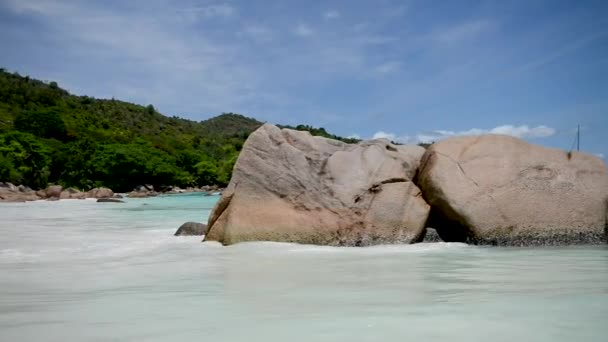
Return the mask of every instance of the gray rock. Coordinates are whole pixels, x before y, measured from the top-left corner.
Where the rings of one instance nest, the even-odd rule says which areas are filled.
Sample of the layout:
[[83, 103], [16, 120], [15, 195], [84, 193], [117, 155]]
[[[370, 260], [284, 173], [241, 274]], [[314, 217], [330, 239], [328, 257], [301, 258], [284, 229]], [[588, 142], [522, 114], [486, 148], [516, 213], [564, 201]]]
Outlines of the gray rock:
[[30, 187], [22, 185], [19, 185], [17, 188], [19, 192], [23, 192], [26, 193], [34, 191], [30, 188]]
[[205, 238], [227, 244], [243, 241], [279, 241], [312, 244], [358, 246], [391, 243], [409, 243], [417, 241], [423, 233], [430, 208], [413, 182], [424, 149], [417, 146], [396, 146], [385, 140], [369, 141], [354, 145], [320, 137], [313, 137], [307, 132], [279, 128], [267, 123], [250, 135], [235, 165], [231, 181], [213, 210], [208, 221], [209, 230]]
[[426, 243], [442, 242], [443, 241], [435, 229], [427, 227], [426, 230], [424, 237], [421, 242]]
[[150, 191], [146, 187], [142, 185], [139, 185], [134, 188], [133, 192], [137, 192], [144, 193]]
[[533, 145], [516, 138], [500, 135], [483, 135], [485, 136], [451, 138], [431, 145], [423, 157], [417, 181], [427, 202], [432, 206], [429, 225], [435, 227], [444, 240], [496, 245], [553, 245], [599, 243], [605, 242], [606, 210], [608, 203], [608, 172], [603, 161], [589, 154], [574, 152], [570, 154], [565, 151]]
[[187, 222], [182, 225], [179, 228], [175, 233], [174, 235], [176, 236], [193, 235], [202, 235], [206, 234], [207, 230], [207, 225], [202, 223], [192, 222]]
[[101, 199], [97, 199], [97, 203], [125, 203], [124, 201], [119, 199], [113, 198], [99, 198]]
[[9, 182], [0, 182], [0, 191], [6, 192], [10, 191], [11, 192], [15, 192], [19, 191], [19, 188], [13, 184]]

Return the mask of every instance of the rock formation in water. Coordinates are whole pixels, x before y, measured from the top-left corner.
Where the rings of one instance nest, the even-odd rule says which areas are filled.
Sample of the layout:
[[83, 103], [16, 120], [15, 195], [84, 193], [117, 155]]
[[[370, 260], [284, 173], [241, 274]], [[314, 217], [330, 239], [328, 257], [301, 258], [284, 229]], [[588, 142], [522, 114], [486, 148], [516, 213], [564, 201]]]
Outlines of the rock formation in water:
[[187, 235], [193, 236], [191, 235], [198, 236], [205, 235], [207, 231], [207, 225], [202, 223], [194, 222], [187, 222], [183, 224], [182, 224], [175, 233], [174, 235], [177, 236], [189, 236]]
[[41, 190], [35, 191], [25, 186], [16, 186], [10, 183], [0, 183], [0, 202], [20, 202], [40, 200], [78, 199], [93, 198], [109, 198], [114, 196], [113, 191], [107, 188], [95, 188], [85, 193], [73, 188], [64, 189], [58, 185], [52, 185], [45, 189]]
[[205, 239], [219, 241], [224, 244], [259, 240], [292, 242], [327, 245], [358, 246], [391, 243], [410, 243], [422, 238], [430, 207], [423, 199], [417, 186], [412, 182], [425, 149], [418, 146], [396, 146], [385, 140], [370, 141], [352, 145], [320, 137], [315, 137], [306, 132], [278, 128], [267, 123], [249, 136], [236, 163], [230, 183], [212, 212], [208, 222], [209, 230]]
[[[605, 164], [599, 158], [583, 153], [573, 153], [537, 146], [509, 136], [493, 135], [451, 138], [432, 145], [427, 151], [417, 146], [396, 146], [385, 140], [370, 141], [352, 145], [266, 124], [249, 137], [236, 163], [231, 182], [209, 217], [207, 240], [217, 240], [224, 244], [256, 240], [295, 242], [312, 244], [356, 246], [390, 243], [405, 243], [439, 240], [498, 245], [556, 245], [606, 242], [607, 233], [608, 193], [608, 175]], [[432, 230], [425, 236], [427, 226], [436, 228], [436, 233]]]
[[513, 137], [501, 135], [486, 135], [473, 137], [456, 137], [433, 144], [424, 155], [417, 179], [425, 199], [432, 207], [429, 225], [436, 228], [443, 240], [498, 245], [554, 245], [592, 243], [600, 243], [606, 239], [606, 231], [608, 200], [608, 174], [604, 162], [598, 158], [584, 153], [568, 153], [564, 151], [534, 145]]
[[100, 198], [95, 202], [100, 203], [124, 203], [126, 202], [118, 198]]

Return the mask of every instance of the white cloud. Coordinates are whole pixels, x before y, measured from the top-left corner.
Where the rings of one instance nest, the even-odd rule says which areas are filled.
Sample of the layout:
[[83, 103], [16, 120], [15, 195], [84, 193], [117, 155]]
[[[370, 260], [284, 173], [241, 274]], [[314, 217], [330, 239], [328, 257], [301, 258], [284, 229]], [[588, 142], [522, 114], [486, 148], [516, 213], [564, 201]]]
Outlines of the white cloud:
[[400, 68], [402, 63], [394, 61], [390, 61], [392, 62], [387, 62], [379, 65], [374, 68], [374, 70], [378, 73], [383, 74], [387, 74], [397, 72]]
[[601, 159], [605, 159], [605, 155], [602, 153], [596, 153], [595, 155]]
[[455, 44], [475, 37], [491, 29], [493, 25], [489, 20], [470, 20], [448, 28], [436, 31], [432, 33], [432, 39], [440, 43], [449, 44]]
[[385, 139], [394, 140], [396, 137], [396, 135], [392, 133], [387, 133], [383, 131], [378, 131], [373, 135], [372, 139]]
[[[8, 8], [17, 13], [40, 16], [49, 32], [58, 38], [53, 40], [54, 47], [65, 52], [66, 56], [78, 58], [82, 63], [64, 63], [61, 77], [55, 78], [59, 83], [77, 85], [69, 90], [82, 94], [112, 96], [136, 103], [153, 103], [160, 109], [168, 114], [190, 114], [207, 115], [224, 111], [244, 111], [254, 102], [275, 103], [274, 99], [282, 96], [274, 92], [266, 93], [259, 74], [252, 65], [243, 62], [244, 47], [238, 46], [231, 41], [208, 35], [202, 35], [192, 28], [195, 17], [201, 18], [214, 16], [222, 18], [237, 15], [236, 9], [227, 5], [216, 5], [200, 7], [184, 6], [180, 9], [168, 9], [163, 7], [164, 3], [150, 2], [150, 6], [140, 9], [131, 8], [118, 10], [95, 3], [60, 0], [31, 0], [27, 2], [10, 0]], [[117, 60], [112, 65], [112, 77], [102, 78], [97, 82], [86, 82], [85, 77], [96, 74], [95, 68], [86, 68], [83, 73], [83, 66]]]
[[5, 4], [9, 9], [15, 12], [20, 14], [27, 13], [34, 13], [42, 15], [52, 15], [61, 14], [62, 11], [69, 8], [69, 5], [63, 3], [59, 1], [45, 0], [34, 0], [30, 1], [14, 0], [8, 0]]
[[323, 17], [327, 20], [330, 20], [339, 18], [341, 16], [340, 12], [339, 12], [335, 10], [329, 10], [323, 13]]
[[241, 36], [246, 36], [256, 41], [260, 42], [265, 41], [263, 42], [271, 41], [274, 36], [274, 31], [269, 28], [265, 26], [254, 24], [244, 26], [242, 30], [238, 34]]
[[426, 133], [420, 133], [413, 136], [399, 136], [393, 133], [388, 133], [381, 130], [373, 135], [372, 139], [384, 138], [403, 143], [429, 143], [441, 140], [449, 137], [458, 136], [490, 134], [499, 134], [512, 136], [520, 138], [544, 138], [552, 136], [556, 133], [556, 129], [546, 126], [529, 127], [526, 125], [517, 126], [511, 125], [503, 125], [488, 129], [484, 129], [474, 128], [463, 131], [437, 130]]
[[357, 134], [352, 134], [348, 136], [347, 137], [347, 138], [352, 139], [359, 139], [360, 141], [361, 137], [361, 136]]
[[294, 33], [299, 36], [302, 37], [306, 37], [310, 36], [314, 34], [314, 30], [309, 26], [305, 24], [301, 23], [294, 28]]
[[555, 135], [556, 131], [554, 128], [548, 127], [543, 125], [531, 128], [526, 125], [519, 126], [507, 125], [502, 125], [492, 129], [487, 133], [498, 134], [502, 134], [509, 135], [521, 138], [544, 138], [549, 137]]
[[235, 8], [227, 4], [216, 4], [218, 5], [201, 6], [197, 7], [193, 7], [189, 9], [183, 10], [197, 14], [199, 16], [204, 18], [223, 17], [225, 18], [235, 16], [236, 12]]

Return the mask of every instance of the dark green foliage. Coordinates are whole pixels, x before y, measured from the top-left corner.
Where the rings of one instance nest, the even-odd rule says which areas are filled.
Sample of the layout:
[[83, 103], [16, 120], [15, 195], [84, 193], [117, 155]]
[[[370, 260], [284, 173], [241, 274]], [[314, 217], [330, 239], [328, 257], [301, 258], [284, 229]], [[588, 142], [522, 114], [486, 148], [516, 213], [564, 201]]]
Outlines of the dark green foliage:
[[49, 167], [51, 159], [49, 147], [40, 141], [33, 135], [14, 131], [0, 135], [0, 178], [7, 181], [17, 184], [27, 183], [29, 185], [36, 188], [42, 188], [47, 186], [50, 172]]
[[[46, 83], [0, 69], [0, 181], [9, 181], [16, 184], [25, 184], [35, 188], [45, 187], [49, 182], [86, 190], [98, 186], [107, 186], [116, 191], [128, 191], [141, 184], [151, 184], [155, 186], [176, 185], [181, 187], [212, 184], [225, 185], [229, 182], [234, 164], [248, 135], [263, 124], [258, 121], [235, 113], [225, 113], [205, 121], [197, 122], [176, 117], [167, 117], [159, 113], [153, 105], [142, 106], [113, 99], [106, 100], [83, 96], [75, 96], [60, 88], [56, 82]], [[323, 129], [299, 125], [295, 129], [308, 130], [313, 134], [355, 143], [354, 139], [343, 139], [330, 134]]]
[[67, 136], [66, 126], [61, 117], [58, 109], [51, 107], [38, 110], [22, 112], [15, 118], [14, 125], [15, 129], [25, 132], [31, 133], [39, 137], [48, 138], [53, 138], [59, 140], [65, 140]]

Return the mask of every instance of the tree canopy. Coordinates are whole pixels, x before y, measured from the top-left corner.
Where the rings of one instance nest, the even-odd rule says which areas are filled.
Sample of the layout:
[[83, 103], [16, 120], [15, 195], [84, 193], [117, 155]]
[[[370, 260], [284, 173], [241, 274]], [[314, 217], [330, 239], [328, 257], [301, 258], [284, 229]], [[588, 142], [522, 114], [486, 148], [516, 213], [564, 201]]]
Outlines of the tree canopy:
[[[262, 122], [239, 114], [227, 113], [199, 122], [174, 116], [168, 117], [158, 112], [153, 104], [143, 106], [113, 99], [97, 99], [92, 97], [71, 95], [55, 82], [46, 83], [0, 69], [0, 180], [42, 188], [51, 183], [80, 188], [84, 190], [99, 186], [109, 187], [116, 191], [128, 191], [141, 184], [151, 184], [157, 186], [174, 185], [182, 187], [206, 185], [226, 185], [230, 179], [233, 166], [246, 139]], [[328, 133], [325, 129], [302, 125], [290, 128], [309, 131], [314, 135], [354, 142]]]

